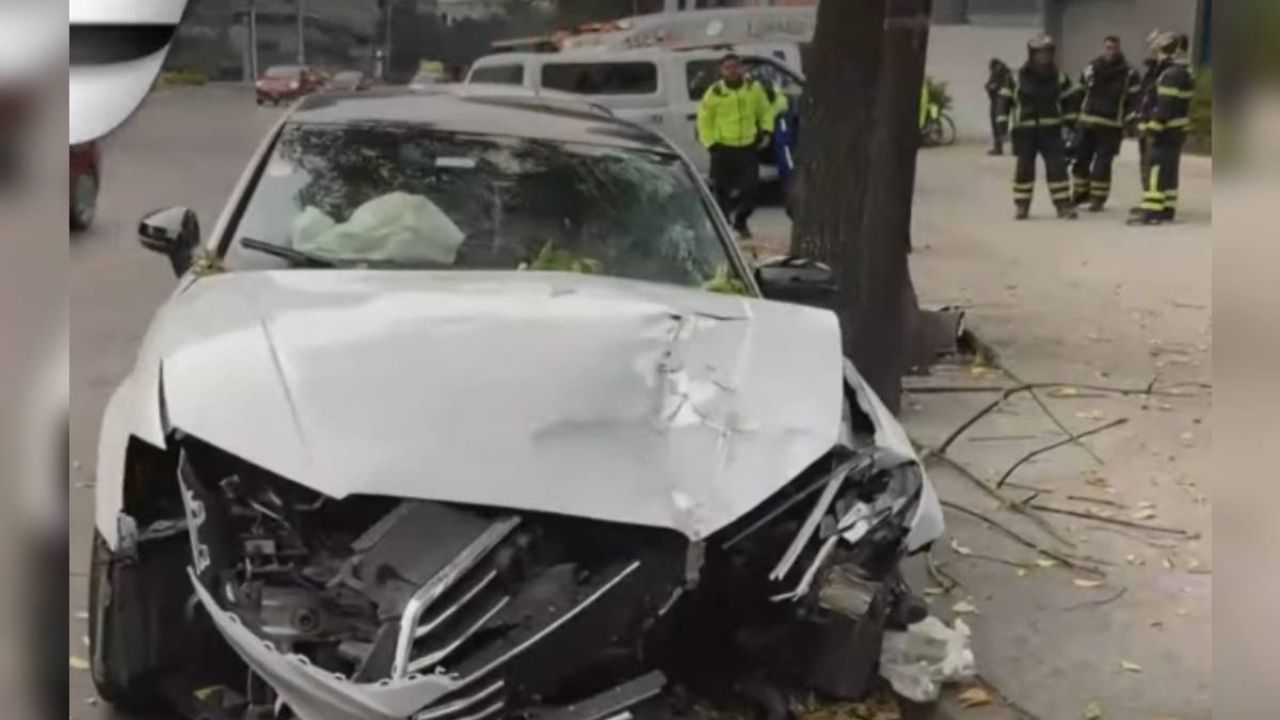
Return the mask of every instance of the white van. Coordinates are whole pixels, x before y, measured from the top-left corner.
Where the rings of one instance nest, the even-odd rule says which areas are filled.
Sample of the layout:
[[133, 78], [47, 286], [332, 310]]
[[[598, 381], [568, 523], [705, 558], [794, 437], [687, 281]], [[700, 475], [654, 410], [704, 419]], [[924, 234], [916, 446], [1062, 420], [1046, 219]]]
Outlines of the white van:
[[[551, 89], [590, 97], [592, 102], [607, 108], [620, 117], [646, 126], [662, 134], [685, 153], [704, 176], [709, 172], [709, 157], [696, 138], [697, 105], [708, 88], [718, 78], [721, 59], [731, 49], [718, 47], [686, 50], [647, 48], [630, 50], [586, 49], [552, 53], [501, 53], [480, 58], [472, 66], [466, 82], [516, 85], [536, 89]], [[804, 82], [801, 73], [773, 54], [770, 45], [733, 47], [752, 76], [770, 83], [791, 98], [793, 108], [797, 106]]]

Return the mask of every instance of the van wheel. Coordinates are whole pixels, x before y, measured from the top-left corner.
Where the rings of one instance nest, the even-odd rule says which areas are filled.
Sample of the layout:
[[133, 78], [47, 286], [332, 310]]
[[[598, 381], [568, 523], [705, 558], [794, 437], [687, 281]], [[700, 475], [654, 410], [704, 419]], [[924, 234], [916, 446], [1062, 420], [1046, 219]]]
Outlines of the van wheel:
[[136, 712], [162, 709], [166, 706], [164, 676], [174, 669], [181, 654], [182, 632], [174, 630], [182, 623], [182, 596], [178, 589], [184, 586], [185, 578], [181, 571], [184, 547], [182, 542], [158, 541], [151, 547], [140, 548], [138, 560], [123, 560], [115, 558], [101, 535], [95, 532], [89, 582], [89, 635], [92, 679], [101, 698], [119, 709]]

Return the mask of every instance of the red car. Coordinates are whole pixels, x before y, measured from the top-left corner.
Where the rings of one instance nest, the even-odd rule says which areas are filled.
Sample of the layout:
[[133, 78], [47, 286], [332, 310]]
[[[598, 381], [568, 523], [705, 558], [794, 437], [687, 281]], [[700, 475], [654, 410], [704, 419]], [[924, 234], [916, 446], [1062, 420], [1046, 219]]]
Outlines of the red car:
[[69, 184], [69, 205], [70, 225], [73, 230], [84, 230], [91, 225], [95, 214], [100, 180], [100, 150], [96, 141], [70, 147]]
[[270, 102], [276, 106], [282, 101], [291, 101], [325, 87], [324, 78], [319, 72], [309, 67], [295, 66], [276, 66], [268, 69], [256, 85], [256, 99], [258, 106]]

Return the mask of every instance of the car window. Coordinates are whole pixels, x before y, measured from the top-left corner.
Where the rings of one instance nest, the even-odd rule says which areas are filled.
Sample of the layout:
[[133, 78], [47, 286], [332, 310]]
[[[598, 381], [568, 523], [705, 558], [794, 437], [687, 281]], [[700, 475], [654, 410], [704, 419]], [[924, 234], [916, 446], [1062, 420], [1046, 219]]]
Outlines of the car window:
[[[793, 98], [802, 94], [802, 84], [797, 76], [777, 64], [758, 58], [743, 58], [743, 64], [748, 74], [760, 81], [769, 83], [782, 92]], [[720, 59], [690, 60], [686, 66], [686, 79], [690, 100], [701, 100], [710, 86], [720, 78]]]
[[543, 66], [541, 73], [542, 87], [586, 95], [647, 95], [656, 93], [658, 88], [657, 66], [651, 62], [602, 62], [598, 63], [550, 63]]
[[299, 77], [302, 72], [301, 69], [295, 66], [278, 66], [269, 68], [264, 74], [264, 77], [274, 79], [290, 79]]
[[441, 133], [414, 126], [343, 126], [296, 124], [286, 125], [252, 192], [223, 261], [230, 270], [285, 267], [285, 260], [239, 244], [249, 238], [317, 256], [340, 264], [417, 268], [569, 270], [689, 286], [723, 285], [726, 278], [739, 282], [703, 194], [685, 164], [673, 155], [581, 144]]
[[777, 64], [760, 59], [744, 58], [743, 64], [745, 69], [750, 75], [758, 80], [771, 84], [774, 88], [790, 96], [797, 96], [801, 94], [802, 87], [797, 77], [792, 73]]
[[523, 65], [499, 65], [474, 68], [468, 82], [516, 85], [522, 85], [524, 81], [524, 69]]
[[696, 60], [688, 62], [686, 66], [686, 77], [689, 99], [694, 100], [701, 100], [714, 82], [719, 78], [721, 61], [717, 59], [710, 59], [706, 60]]

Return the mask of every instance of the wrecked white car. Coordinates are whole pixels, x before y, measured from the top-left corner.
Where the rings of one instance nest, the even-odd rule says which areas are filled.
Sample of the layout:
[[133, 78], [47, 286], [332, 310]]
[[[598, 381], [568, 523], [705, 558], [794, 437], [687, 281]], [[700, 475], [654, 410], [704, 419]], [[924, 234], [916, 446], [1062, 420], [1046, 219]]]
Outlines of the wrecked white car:
[[309, 98], [271, 133], [250, 166], [211, 236], [201, 242], [194, 214], [176, 207], [143, 219], [142, 242], [165, 253], [182, 279], [144, 339], [135, 367], [112, 397], [101, 426], [91, 604], [92, 674], [104, 699], [128, 708], [170, 702], [199, 717], [295, 717], [310, 720], [482, 720], [506, 717], [595, 720], [641, 715], [675, 683], [705, 692], [742, 692], [768, 705], [768, 688], [802, 688], [835, 697], [858, 698], [874, 675], [881, 631], [924, 615], [897, 572], [898, 560], [935, 540], [943, 530], [939, 503], [903, 431], [843, 357], [835, 315], [817, 307], [832, 289], [823, 267], [788, 259], [749, 271], [712, 199], [685, 159], [661, 138], [618, 119], [510, 100], [367, 92]]

